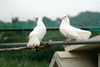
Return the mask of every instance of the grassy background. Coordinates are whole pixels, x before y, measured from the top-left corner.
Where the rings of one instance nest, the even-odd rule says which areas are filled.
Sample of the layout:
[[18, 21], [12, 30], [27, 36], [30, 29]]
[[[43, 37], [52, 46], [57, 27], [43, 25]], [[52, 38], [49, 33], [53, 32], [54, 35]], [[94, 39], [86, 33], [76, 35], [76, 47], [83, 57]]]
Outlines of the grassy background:
[[0, 58], [0, 67], [47, 67], [49, 66], [49, 64], [46, 60], [42, 60], [41, 62], [36, 61], [26, 60], [24, 63], [24, 66], [22, 64], [23, 62], [21, 60], [15, 59], [8, 59]]
[[[0, 67], [48, 67], [52, 58], [54, 53], [57, 51], [64, 51], [64, 50], [63, 46], [54, 46], [54, 48], [51, 48], [43, 50], [36, 52], [32, 49], [28, 50], [14, 51], [4, 51], [0, 52]], [[43, 40], [44, 41], [50, 41], [48, 40], [56, 41], [65, 40], [66, 38], [62, 35], [61, 34], [59, 31], [54, 31], [56, 32], [52, 31], [48, 31], [46, 35]], [[22, 40], [20, 40], [22, 37], [23, 42], [26, 42], [27, 40], [27, 34], [24, 35], [24, 37], [17, 33], [18, 33], [20, 32], [15, 32], [15, 34], [12, 35], [9, 35], [9, 38], [7, 40], [1, 41], [4, 42], [9, 42], [7, 41], [12, 42], [10, 41], [14, 42], [18, 42]], [[100, 34], [100, 32], [94, 31], [91, 30], [92, 34], [91, 38], [92, 37]], [[20, 36], [19, 37], [17, 36], [17, 38], [13, 39], [14, 36], [16, 36], [16, 34]], [[7, 32], [3, 35], [7, 36], [6, 33], [8, 34], [8, 32]], [[9, 32], [9, 33], [13, 33], [11, 32], [13, 31]]]

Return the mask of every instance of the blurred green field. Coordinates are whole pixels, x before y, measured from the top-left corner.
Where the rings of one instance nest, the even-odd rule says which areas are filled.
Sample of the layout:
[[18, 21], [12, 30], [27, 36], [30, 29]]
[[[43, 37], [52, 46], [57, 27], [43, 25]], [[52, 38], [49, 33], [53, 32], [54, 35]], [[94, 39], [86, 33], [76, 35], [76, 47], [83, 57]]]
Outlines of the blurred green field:
[[[52, 58], [54, 53], [57, 51], [64, 51], [64, 50], [63, 46], [54, 46], [54, 48], [51, 48], [43, 50], [37, 52], [32, 49], [28, 50], [14, 51], [4, 51], [0, 52], [0, 67], [48, 67], [50, 62]], [[6, 33], [2, 35], [9, 37], [7, 38], [9, 39], [5, 39], [5, 37], [3, 41], [3, 37], [1, 42], [5, 42], [3, 43], [10, 42], [26, 42], [27, 40], [28, 34], [30, 33], [24, 33], [24, 35], [19, 35], [23, 33], [21, 32], [17, 32], [7, 31], [9, 32], [4, 32]], [[48, 40], [53, 41], [59, 41], [67, 39], [62, 35], [61, 34], [59, 31], [48, 31], [46, 34], [46, 35], [43, 40], [44, 41], [50, 41]], [[92, 37], [95, 36], [100, 34], [100, 33], [99, 31], [95, 31], [91, 30], [92, 34], [91, 38]], [[15, 33], [13, 35], [9, 34], [11, 33]], [[16, 36], [17, 35], [19, 36]]]
[[0, 67], [48, 67], [49, 65], [49, 63], [45, 60], [40, 61], [42, 62], [28, 60], [25, 60], [24, 65], [21, 64], [24, 63], [20, 60], [16, 59], [8, 59], [0, 58]]
[[4, 51], [0, 52], [0, 67], [48, 67], [54, 53], [54, 52], [59, 51], [63, 51], [64, 50], [62, 46], [54, 46], [54, 48], [50, 48], [43, 50], [37, 52], [32, 49], [27, 50], [13, 51]]

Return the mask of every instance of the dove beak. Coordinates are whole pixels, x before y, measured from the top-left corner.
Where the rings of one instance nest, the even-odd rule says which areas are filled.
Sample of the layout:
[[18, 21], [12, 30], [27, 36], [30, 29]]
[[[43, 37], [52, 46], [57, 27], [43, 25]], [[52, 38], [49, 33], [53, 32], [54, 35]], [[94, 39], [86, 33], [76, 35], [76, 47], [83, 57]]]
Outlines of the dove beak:
[[36, 20], [35, 18], [34, 20], [31, 21], [35, 23], [36, 21]]

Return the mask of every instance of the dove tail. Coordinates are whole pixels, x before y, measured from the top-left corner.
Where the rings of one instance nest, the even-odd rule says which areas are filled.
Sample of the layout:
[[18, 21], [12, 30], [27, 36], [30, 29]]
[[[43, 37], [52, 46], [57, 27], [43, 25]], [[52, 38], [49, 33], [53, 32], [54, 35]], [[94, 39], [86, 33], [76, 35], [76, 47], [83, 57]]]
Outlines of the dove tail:
[[79, 40], [88, 40], [91, 34], [91, 32], [89, 31], [85, 31], [81, 33], [80, 32], [80, 37], [76, 39]]
[[82, 35], [84, 36], [81, 36], [85, 39], [83, 40], [88, 40], [91, 34], [91, 32], [89, 31], [85, 31], [85, 33], [84, 31]]

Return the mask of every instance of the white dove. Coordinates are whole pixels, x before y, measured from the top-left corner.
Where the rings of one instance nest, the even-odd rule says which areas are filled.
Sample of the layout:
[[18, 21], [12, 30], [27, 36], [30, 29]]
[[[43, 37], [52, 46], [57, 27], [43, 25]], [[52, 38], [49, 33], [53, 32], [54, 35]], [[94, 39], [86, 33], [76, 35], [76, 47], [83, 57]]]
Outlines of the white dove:
[[27, 47], [32, 48], [34, 48], [40, 46], [40, 43], [44, 36], [45, 36], [46, 32], [46, 28], [42, 20], [42, 18], [39, 18], [37, 22], [37, 25], [34, 29], [29, 35], [29, 43], [28, 41]]
[[90, 37], [91, 33], [90, 31], [82, 30], [74, 27], [70, 25], [70, 21], [68, 17], [65, 15], [64, 15], [62, 19], [62, 21], [60, 25], [60, 32], [67, 38], [67, 42], [68, 42], [72, 39], [75, 39], [79, 41], [86, 40]]

